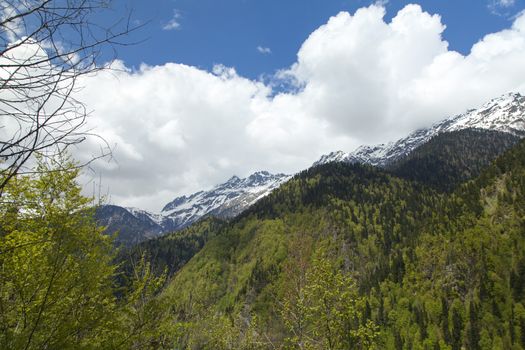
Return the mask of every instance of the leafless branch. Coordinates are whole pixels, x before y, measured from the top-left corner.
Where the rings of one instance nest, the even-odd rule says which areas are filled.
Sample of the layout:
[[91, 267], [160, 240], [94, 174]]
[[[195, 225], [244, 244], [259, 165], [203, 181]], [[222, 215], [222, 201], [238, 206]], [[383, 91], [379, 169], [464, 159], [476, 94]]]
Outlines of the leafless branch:
[[[111, 52], [113, 56], [105, 58], [110, 61], [116, 57], [116, 45], [130, 45], [123, 39], [132, 31], [137, 30], [140, 26], [132, 27], [130, 14], [108, 26], [99, 25], [95, 20], [98, 14], [109, 9], [109, 0], [0, 0], [0, 196], [10, 180], [18, 174], [32, 172], [31, 161], [35, 154], [48, 158], [54, 158], [72, 146], [77, 145], [93, 135], [90, 130], [86, 130], [86, 121], [89, 116], [87, 108], [74, 97], [79, 88], [79, 78], [109, 67], [100, 65], [101, 56]], [[112, 150], [102, 139], [105, 146], [98, 158], [108, 155]]]

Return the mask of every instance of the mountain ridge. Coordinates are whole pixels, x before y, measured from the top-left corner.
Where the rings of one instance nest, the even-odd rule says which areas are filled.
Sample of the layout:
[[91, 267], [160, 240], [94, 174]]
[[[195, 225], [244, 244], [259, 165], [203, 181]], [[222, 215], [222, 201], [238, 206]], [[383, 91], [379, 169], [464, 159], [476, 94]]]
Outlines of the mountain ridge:
[[396, 141], [375, 145], [361, 145], [352, 152], [336, 151], [323, 156], [311, 166], [316, 166], [330, 162], [337, 162], [360, 163], [383, 167], [408, 155], [419, 146], [429, 141], [432, 137], [445, 132], [450, 132], [467, 129], [481, 129], [499, 131], [522, 136], [525, 131], [525, 97], [518, 93], [507, 93], [489, 101], [477, 109], [471, 109], [466, 112], [435, 123], [428, 128], [419, 129]]
[[282, 174], [272, 174], [266, 171], [258, 171], [245, 178], [240, 178], [235, 175], [224, 183], [218, 185], [207, 191], [200, 191], [188, 196], [184, 196], [178, 197], [164, 206], [160, 214], [164, 217], [163, 224], [170, 230], [177, 230], [188, 226], [199, 219], [207, 215], [213, 215], [220, 218], [229, 218], [233, 217], [269, 193], [291, 177], [290, 175]]
[[[199, 191], [189, 195], [184, 195], [176, 198], [165, 205], [159, 214], [132, 207], [122, 207], [114, 205], [103, 205], [97, 211], [97, 219], [100, 224], [108, 227], [107, 232], [111, 234], [117, 231], [124, 231], [124, 237], [116, 242], [134, 244], [152, 238], [157, 237], [169, 232], [178, 231], [187, 227], [204, 217], [211, 215], [223, 219], [232, 218], [265, 196], [292, 177], [285, 174], [272, 174], [266, 171], [258, 171], [245, 178], [241, 178], [235, 175], [223, 183], [215, 186], [209, 190]], [[133, 238], [131, 232], [127, 231], [127, 226], [135, 228], [137, 237]]]
[[[266, 171], [258, 171], [243, 179], [234, 175], [225, 182], [207, 190], [202, 190], [189, 195], [180, 196], [167, 203], [158, 214], [136, 208], [124, 208], [134, 219], [126, 218], [121, 212], [113, 219], [104, 216], [104, 210], [100, 210], [100, 223], [110, 223], [108, 233], [114, 233], [118, 227], [118, 216], [122, 221], [122, 227], [133, 222], [130, 226], [139, 228], [138, 237], [131, 240], [135, 243], [188, 227], [202, 218], [210, 215], [224, 219], [233, 218], [270, 193], [293, 176], [284, 174], [271, 174]], [[518, 93], [508, 93], [491, 100], [478, 109], [471, 109], [464, 113], [438, 122], [427, 128], [419, 129], [396, 141], [372, 146], [364, 145], [349, 153], [338, 151], [324, 155], [312, 165], [313, 167], [333, 162], [360, 163], [385, 168], [407, 157], [419, 147], [429, 142], [438, 135], [470, 129], [488, 130], [521, 137], [525, 136], [525, 97]], [[116, 211], [112, 210], [110, 215], [116, 215]], [[126, 231], [126, 237], [131, 234]], [[139, 226], [142, 221], [143, 227]]]

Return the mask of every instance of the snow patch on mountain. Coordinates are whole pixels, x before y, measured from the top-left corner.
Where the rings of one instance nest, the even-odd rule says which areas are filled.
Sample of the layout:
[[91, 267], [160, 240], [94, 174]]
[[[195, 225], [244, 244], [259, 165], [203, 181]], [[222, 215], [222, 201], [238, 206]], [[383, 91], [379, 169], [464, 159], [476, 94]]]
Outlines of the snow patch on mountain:
[[178, 229], [189, 225], [204, 216], [210, 214], [219, 217], [227, 218], [235, 216], [265, 196], [292, 177], [290, 175], [280, 174], [271, 174], [266, 171], [259, 171], [244, 179], [234, 176], [224, 183], [216, 186], [210, 190], [197, 192], [189, 196], [184, 196], [176, 198], [162, 209], [161, 213], [164, 218], [164, 225], [170, 226], [170, 221], [173, 229]]
[[[246, 178], [232, 177], [226, 182], [206, 191], [200, 191], [190, 195], [181, 196], [166, 204], [160, 213], [155, 213], [132, 207], [123, 208], [115, 206], [107, 206], [108, 210], [100, 210], [100, 219], [106, 227], [111, 222], [113, 231], [120, 229], [120, 223], [124, 226], [132, 226], [140, 231], [148, 231], [148, 235], [144, 235], [140, 232], [137, 233], [137, 242], [151, 237], [178, 230], [188, 226], [206, 215], [212, 215], [223, 218], [231, 218], [240, 213], [288, 180], [292, 176], [283, 174], [272, 174], [266, 171], [259, 171]], [[134, 221], [132, 225], [129, 218], [125, 218], [124, 213], [130, 214]], [[114, 209], [109, 211], [110, 207]], [[119, 208], [119, 211], [114, 208]]]
[[333, 152], [327, 155], [323, 155], [318, 161], [314, 162], [313, 166], [334, 162], [362, 163], [377, 166], [385, 166], [405, 156], [440, 133], [456, 131], [470, 128], [477, 129], [485, 129], [510, 133], [521, 136], [525, 130], [525, 97], [518, 93], [507, 93], [488, 102], [478, 109], [473, 109], [461, 114], [434, 124], [430, 128], [420, 129], [397, 141], [373, 146], [361, 146], [349, 154], [342, 151]]
[[125, 209], [132, 215], [136, 218], [144, 221], [149, 220], [155, 224], [161, 226], [164, 218], [161, 214], [158, 214], [137, 208], [131, 207], [126, 207], [123, 209]]

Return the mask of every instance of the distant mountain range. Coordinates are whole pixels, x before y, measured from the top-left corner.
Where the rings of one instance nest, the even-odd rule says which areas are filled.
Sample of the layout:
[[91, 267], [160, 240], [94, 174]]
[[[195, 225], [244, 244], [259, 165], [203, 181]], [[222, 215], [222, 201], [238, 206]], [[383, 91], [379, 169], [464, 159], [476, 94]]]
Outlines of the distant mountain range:
[[[187, 196], [181, 196], [166, 204], [160, 213], [153, 213], [135, 208], [126, 208], [110, 205], [100, 207], [96, 215], [98, 222], [107, 228], [107, 233], [120, 232], [116, 242], [126, 245], [133, 245], [142, 241], [184, 228], [206, 216], [214, 216], [220, 218], [233, 218], [290, 179], [292, 175], [278, 174], [271, 174], [265, 171], [259, 171], [244, 179], [234, 176], [224, 183], [206, 191], [200, 191]], [[417, 148], [438, 135], [446, 133], [469, 129], [489, 130], [521, 137], [525, 134], [525, 97], [517, 93], [508, 93], [490, 101], [478, 109], [470, 110], [463, 114], [446, 119], [427, 128], [418, 130], [399, 140], [374, 146], [362, 146], [349, 153], [338, 151], [322, 156], [313, 166], [334, 162], [361, 163], [381, 167], [385, 167], [406, 157]]]
[[197, 192], [188, 196], [181, 196], [166, 204], [160, 213], [153, 213], [136, 208], [127, 208], [111, 205], [106, 205], [99, 208], [96, 214], [97, 221], [102, 225], [107, 227], [107, 232], [112, 233], [116, 231], [120, 232], [116, 242], [131, 245], [170, 232], [181, 230], [202, 218], [209, 215], [221, 218], [232, 218], [287, 181], [292, 176], [283, 174], [272, 174], [266, 171], [259, 171], [246, 178], [241, 178], [234, 176], [224, 183], [220, 184], [209, 190]]
[[467, 129], [481, 129], [504, 132], [522, 136], [525, 131], [525, 97], [517, 93], [508, 93], [492, 100], [485, 104], [481, 108], [470, 110], [465, 113], [444, 120], [433, 125], [429, 128], [420, 129], [397, 141], [373, 146], [361, 146], [349, 153], [338, 151], [322, 156], [313, 166], [334, 162], [360, 163], [383, 167], [408, 155], [416, 148], [428, 141], [438, 134]]
[[165, 206], [162, 210], [162, 225], [169, 230], [177, 230], [187, 226], [206, 215], [211, 215], [221, 218], [230, 218], [235, 216], [254, 203], [288, 180], [292, 176], [283, 174], [271, 174], [266, 171], [261, 171], [253, 174], [246, 178], [242, 179], [236, 176], [231, 177], [227, 182], [216, 186], [212, 189], [207, 191], [201, 191], [188, 196], [184, 196], [176, 198]]

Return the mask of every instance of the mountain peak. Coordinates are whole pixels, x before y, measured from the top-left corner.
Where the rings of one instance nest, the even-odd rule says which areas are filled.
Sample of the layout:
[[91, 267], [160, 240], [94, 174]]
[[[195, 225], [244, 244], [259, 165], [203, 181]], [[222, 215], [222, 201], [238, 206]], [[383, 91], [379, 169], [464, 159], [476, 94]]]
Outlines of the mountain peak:
[[496, 105], [500, 105], [500, 106], [509, 104], [510, 103], [523, 103], [522, 99], [525, 97], [518, 92], [509, 92], [497, 97], [492, 99], [488, 102], [483, 105], [480, 109], [485, 109], [492, 106]]
[[250, 174], [250, 178], [252, 176], [261, 176], [268, 177], [266, 176], [271, 176], [273, 175], [268, 172], [269, 171], [264, 171], [264, 170], [262, 171], [258, 171], [254, 173], [251, 176]]
[[272, 174], [267, 171], [258, 171], [245, 178], [240, 178], [234, 175], [227, 182], [217, 185], [209, 190], [195, 193], [188, 196], [182, 196], [175, 199], [166, 205], [162, 211], [164, 226], [169, 226], [169, 230], [176, 230], [187, 226], [206, 215], [214, 215], [220, 217], [233, 217], [245, 209], [250, 206], [289, 179], [290, 175], [280, 174]]
[[345, 161], [349, 155], [349, 154], [340, 150], [339, 151], [335, 151], [321, 157], [318, 161], [314, 162], [313, 166], [315, 166], [327, 163], [334, 162], [338, 162]]
[[509, 92], [489, 101], [479, 108], [469, 110], [463, 114], [455, 116], [434, 124], [429, 128], [414, 131], [406, 137], [394, 142], [372, 146], [361, 146], [352, 152], [346, 153], [339, 151], [324, 155], [312, 165], [314, 166], [330, 162], [336, 162], [363, 163], [378, 166], [384, 166], [406, 155], [438, 134], [466, 129], [481, 129], [497, 131], [520, 135], [525, 132], [525, 96], [515, 92]]
[[225, 183], [236, 183], [240, 181], [241, 180], [238, 176], [234, 175]]

